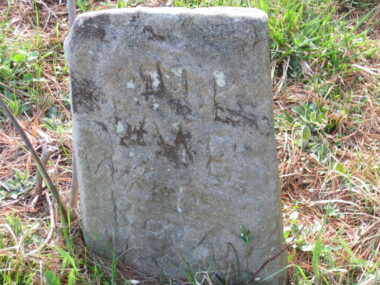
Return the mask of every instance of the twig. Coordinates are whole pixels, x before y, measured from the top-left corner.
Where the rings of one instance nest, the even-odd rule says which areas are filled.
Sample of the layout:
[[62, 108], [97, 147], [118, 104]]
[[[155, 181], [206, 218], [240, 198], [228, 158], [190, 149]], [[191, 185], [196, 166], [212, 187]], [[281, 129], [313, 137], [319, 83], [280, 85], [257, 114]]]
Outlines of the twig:
[[257, 270], [253, 273], [252, 280], [255, 281], [258, 274], [265, 268], [267, 264], [279, 257], [286, 249], [287, 251], [287, 249], [289, 245], [286, 245], [278, 252], [274, 255], [268, 259], [260, 266], [258, 270]]
[[290, 243], [282, 248], [274, 255], [266, 260], [252, 275], [252, 277], [248, 284], [251, 284], [251, 282], [256, 280], [257, 275], [267, 266], [267, 264], [279, 257], [283, 252], [285, 252], [294, 241], [301, 233], [303, 230], [305, 226], [305, 224], [299, 231], [292, 239]]
[[51, 13], [56, 19], [58, 18], [54, 11], [50, 8], [49, 7], [46, 3], [41, 0], [39, 0], [35, 1], [39, 4], [43, 5], [48, 12], [50, 16]]
[[289, 67], [290, 60], [290, 56], [289, 56], [286, 61], [283, 65], [283, 73], [281, 78], [277, 84], [275, 93], [273, 97], [276, 98], [281, 91], [282, 88], [286, 81], [287, 75], [287, 71]]
[[74, 0], [67, 0], [67, 9], [69, 17], [69, 24], [71, 28], [73, 24], [76, 17], [75, 2]]
[[21, 252], [22, 255], [24, 255], [24, 251], [23, 249], [22, 242], [24, 237], [22, 233], [20, 233], [20, 239], [18, 240], [14, 232], [10, 226], [8, 225], [10, 224], [2, 224], [10, 233], [14, 240], [15, 244], [15, 246], [10, 248], [6, 248], [8, 249], [6, 250], [15, 249], [16, 252]]
[[2, 96], [6, 97], [0, 92], [0, 106], [4, 111], [7, 116], [11, 121], [17, 130], [20, 134], [27, 147], [31, 153], [37, 165], [38, 169], [41, 173], [48, 187], [56, 201], [61, 212], [65, 223], [67, 222], [67, 212], [65, 207], [62, 203], [58, 192], [42, 163], [37, 153], [34, 148], [25, 132], [18, 121], [14, 116], [4, 101]]
[[[38, 171], [37, 170], [36, 179], [36, 184], [34, 194], [34, 198], [33, 198], [31, 203], [30, 204], [32, 208], [34, 208], [40, 196], [42, 191], [42, 187], [43, 177], [42, 177], [40, 172]], [[49, 147], [43, 146], [43, 148], [41, 156], [41, 160], [44, 167], [46, 167], [47, 162], [49, 159], [53, 151], [53, 149]]]
[[70, 205], [71, 210], [72, 209], [76, 208], [78, 199], [78, 181], [77, 176], [76, 161], [75, 156], [73, 153], [72, 164], [72, 181]]
[[7, 224], [2, 224], [2, 226], [4, 226], [10, 233], [14, 240], [15, 245], [14, 249], [15, 247], [16, 251], [19, 251], [19, 244], [16, 236], [11, 227]]
[[[78, 199], [78, 185], [76, 167], [75, 155], [73, 155], [72, 164], [72, 184], [70, 204], [70, 208], [73, 209], [76, 207]], [[69, 19], [69, 24], [71, 28], [73, 24], [76, 17], [75, 1], [73, 0], [67, 0], [67, 8]]]
[[16, 246], [12, 246], [14, 247], [2, 248], [0, 250], [0, 254], [3, 254], [3, 256], [10, 256], [9, 251], [11, 251], [15, 250], [17, 253], [18, 247]]
[[[12, 201], [7, 203], [1, 204], [0, 205], [0, 209], [11, 206], [18, 203], [20, 201], [18, 200], [14, 200]], [[4, 203], [2, 202], [0, 202], [0, 203]]]
[[48, 194], [47, 192], [45, 195], [47, 203], [49, 207], [50, 221], [50, 228], [51, 228], [46, 239], [44, 241], [38, 248], [34, 250], [29, 253], [26, 254], [28, 255], [32, 255], [40, 251], [50, 240], [54, 231], [55, 225], [54, 215], [53, 206]]
[[[41, 156], [41, 160], [43, 167], [46, 167], [47, 162], [49, 159], [53, 151], [51, 148], [44, 146], [42, 152]], [[37, 197], [41, 195], [43, 178], [40, 172], [37, 172], [36, 177], [35, 196]]]

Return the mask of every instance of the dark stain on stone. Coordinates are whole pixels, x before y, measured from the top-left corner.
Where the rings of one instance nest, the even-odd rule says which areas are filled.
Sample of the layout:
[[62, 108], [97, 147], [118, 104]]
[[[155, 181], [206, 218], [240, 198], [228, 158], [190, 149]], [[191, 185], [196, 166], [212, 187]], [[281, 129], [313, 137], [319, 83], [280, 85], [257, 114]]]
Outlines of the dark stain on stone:
[[166, 39], [165, 36], [160, 35], [154, 32], [152, 26], [147, 25], [143, 27], [142, 33], [147, 34], [148, 34], [148, 40], [163, 41], [167, 40]]
[[189, 93], [188, 84], [188, 80], [187, 71], [184, 69], [182, 72], [181, 76], [182, 78], [184, 89], [186, 97], [187, 98]]
[[106, 33], [105, 27], [107, 27], [110, 23], [110, 19], [108, 15], [102, 14], [104, 15], [99, 15], [95, 17], [89, 17], [82, 20], [84, 22], [79, 26], [77, 23], [74, 27], [74, 31], [73, 32], [77, 35], [76, 38], [81, 41], [84, 39], [92, 39], [97, 38], [101, 40], [101, 41], [105, 41]]
[[135, 13], [137, 14], [133, 15], [131, 21], [130, 19], [130, 23], [136, 23], [139, 18], [140, 18], [140, 14], [139, 13]]
[[[272, 127], [271, 121], [267, 116], [263, 116], [261, 120], [263, 122], [264, 122], [267, 127], [267, 131], [271, 129]], [[271, 133], [272, 132], [266, 132], [265, 135], [266, 137], [270, 137]]]
[[[158, 78], [159, 83], [157, 87], [153, 87], [153, 79], [151, 75], [145, 73], [141, 65], [139, 69], [139, 74], [142, 80], [145, 84], [145, 91], [140, 94], [143, 96], [151, 109], [153, 109], [154, 101], [150, 98], [165, 100], [169, 106], [173, 109], [177, 115], [180, 115], [186, 118], [193, 112], [186, 104], [183, 100], [176, 99], [166, 90], [164, 80], [163, 74], [159, 63], [156, 64], [156, 70]], [[187, 74], [185, 70], [182, 75], [183, 84], [186, 97], [188, 97], [188, 89]]]
[[165, 91], [165, 87], [163, 77], [162, 71], [159, 63], [157, 63], [156, 66], [157, 71], [159, 79], [159, 84], [158, 89], [160, 92], [164, 92]]
[[[170, 144], [164, 141], [162, 135], [159, 135], [159, 139], [158, 144], [162, 149], [156, 153], [165, 157], [177, 167], [183, 166], [187, 167], [190, 165], [188, 164], [193, 162], [193, 155], [188, 144], [188, 143], [191, 138], [191, 134], [187, 131], [183, 131], [181, 126], [177, 132], [175, 140], [173, 145]], [[186, 157], [185, 161], [181, 160], [181, 156], [180, 152], [182, 147], [184, 148]]]
[[176, 190], [173, 188], [165, 186], [161, 186], [163, 187], [155, 187], [155, 188], [151, 190], [153, 198], [156, 200], [167, 199], [167, 197], [171, 196], [176, 193]]
[[239, 125], [242, 126], [248, 126], [253, 128], [258, 131], [259, 127], [257, 123], [257, 116], [254, 114], [244, 112], [241, 110], [236, 110], [224, 107], [217, 104], [216, 107], [216, 113], [215, 120], [224, 123], [232, 125], [234, 127]]
[[130, 172], [129, 167], [127, 166], [125, 167], [124, 168], [122, 172], [122, 175], [129, 174]]
[[213, 84], [213, 117], [216, 122], [217, 112], [217, 105], [218, 105], [216, 101], [217, 90], [216, 86], [216, 82], [214, 79]]
[[244, 150], [248, 151], [252, 151], [253, 150], [251, 145], [245, 144], [244, 146]]
[[73, 112], [82, 112], [80, 113], [86, 112], [99, 111], [100, 109], [99, 103], [100, 103], [102, 95], [99, 88], [96, 86], [94, 81], [87, 79], [78, 79], [76, 74], [72, 72], [71, 77], [71, 84], [72, 104]]
[[259, 130], [258, 120], [257, 115], [252, 113], [243, 111], [243, 107], [237, 103], [239, 110], [237, 110], [225, 107], [216, 101], [217, 92], [215, 79], [213, 85], [214, 97], [213, 112], [214, 120], [223, 123], [230, 125], [234, 127], [239, 126], [246, 126], [256, 129], [254, 130]]
[[157, 63], [156, 68], [158, 76], [159, 84], [157, 88], [153, 88], [153, 79], [151, 75], [149, 74], [144, 74], [144, 72], [142, 68], [142, 66], [140, 66], [139, 70], [139, 74], [143, 82], [145, 82], [145, 91], [140, 94], [144, 96], [146, 101], [148, 101], [148, 97], [151, 96], [160, 97], [164, 96], [165, 90], [165, 89], [162, 72], [159, 63]]
[[149, 101], [149, 97], [164, 97], [165, 94], [163, 92], [157, 91], [151, 90], [153, 91], [146, 91], [141, 93], [142, 97], [143, 95], [144, 97], [147, 102]]
[[100, 126], [103, 131], [108, 133], [108, 129], [105, 123], [97, 121], [95, 121], [96, 124]]
[[171, 145], [165, 142], [162, 136], [163, 135], [159, 135], [159, 139], [158, 146], [162, 147], [161, 148], [161, 150], [156, 153], [159, 155], [165, 156], [168, 160], [176, 165], [177, 168], [179, 165], [179, 160], [176, 148], [176, 146]]
[[138, 126], [133, 126], [127, 122], [127, 126], [126, 135], [121, 138], [120, 141], [120, 145], [127, 147], [134, 145], [146, 146], [146, 144], [144, 140], [144, 134], [147, 134], [147, 131], [144, 129], [145, 121], [141, 121]]
[[175, 112], [177, 115], [181, 115], [184, 117], [186, 117], [192, 113], [192, 111], [189, 107], [184, 104], [183, 105], [181, 100], [178, 100], [170, 97], [168, 100], [169, 105], [170, 105], [174, 108]]
[[182, 127], [180, 127], [177, 133], [175, 141], [175, 145], [176, 145], [178, 149], [181, 144], [182, 144], [185, 149], [186, 153], [188, 157], [191, 162], [193, 161], [193, 157], [188, 145], [188, 141], [191, 139], [191, 135], [190, 132], [186, 131], [184, 132], [182, 131]]
[[153, 91], [153, 84], [152, 86], [153, 81], [150, 75], [145, 75], [143, 71], [142, 66], [140, 66], [139, 69], [139, 74], [143, 82], [145, 82], [145, 92]]
[[271, 125], [269, 118], [267, 116], [263, 116], [262, 119], [263, 122], [264, 120], [269, 128]]

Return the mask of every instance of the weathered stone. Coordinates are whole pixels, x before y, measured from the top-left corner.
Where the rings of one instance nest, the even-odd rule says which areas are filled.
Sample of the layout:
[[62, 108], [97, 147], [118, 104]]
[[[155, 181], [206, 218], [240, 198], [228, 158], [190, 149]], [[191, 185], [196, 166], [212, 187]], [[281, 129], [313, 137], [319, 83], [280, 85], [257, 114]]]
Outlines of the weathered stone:
[[[98, 254], [110, 257], [114, 250], [119, 258], [143, 271], [177, 277], [181, 275], [178, 268], [186, 262], [194, 271], [207, 269], [210, 265], [221, 274], [229, 269], [236, 271], [236, 250], [242, 269], [245, 264], [244, 244], [239, 237], [242, 225], [250, 230], [254, 238], [249, 245], [249, 270], [254, 271], [281, 248], [282, 230], [278, 173], [273, 125], [271, 87], [267, 27], [267, 16], [259, 10], [238, 8], [181, 9], [177, 8], [137, 8], [86, 13], [77, 18], [65, 45], [71, 76], [74, 146], [77, 159], [83, 226], [86, 242]], [[270, 263], [259, 276], [264, 277], [284, 267], [287, 258], [283, 255]], [[284, 284], [286, 274], [278, 274], [269, 284]]]

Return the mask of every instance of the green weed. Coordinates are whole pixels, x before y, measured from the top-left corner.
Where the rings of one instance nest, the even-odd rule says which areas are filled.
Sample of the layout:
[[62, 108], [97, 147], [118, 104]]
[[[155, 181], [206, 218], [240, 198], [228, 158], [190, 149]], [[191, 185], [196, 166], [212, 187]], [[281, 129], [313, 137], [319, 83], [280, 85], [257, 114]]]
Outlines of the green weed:
[[[173, 5], [185, 7], [235, 6], [260, 8], [268, 13], [270, 43], [274, 82], [284, 77], [284, 84], [275, 95], [276, 108], [275, 125], [278, 132], [279, 156], [282, 167], [282, 187], [285, 204], [291, 205], [287, 210], [284, 236], [289, 244], [295, 236], [294, 247], [290, 249], [289, 259], [290, 279], [295, 284], [376, 284], [380, 277], [379, 269], [378, 235], [373, 225], [377, 222], [380, 169], [378, 154], [378, 109], [380, 105], [380, 85], [376, 79], [379, 45], [370, 38], [378, 26], [376, 0], [302, 0], [175, 0]], [[71, 122], [67, 116], [70, 106], [66, 84], [68, 71], [62, 57], [61, 36], [68, 31], [60, 12], [52, 27], [45, 31], [46, 13], [37, 0], [30, 3], [32, 34], [13, 35], [15, 24], [21, 24], [13, 14], [16, 1], [8, 1], [0, 18], [0, 83], [6, 84], [11, 88], [0, 87], [12, 112], [21, 119], [30, 120], [41, 110], [45, 110], [36, 125], [49, 135], [60, 151], [54, 162], [58, 167], [57, 183], [66, 191], [71, 158], [68, 131]], [[58, 222], [51, 241], [34, 256], [24, 256], [44, 242], [47, 234], [43, 234], [51, 225], [42, 206], [37, 214], [2, 214], [0, 232], [0, 284], [131, 284], [130, 280], [123, 277], [115, 257], [110, 262], [99, 258], [80, 246], [77, 225], [71, 224], [70, 217], [67, 225]], [[242, 284], [251, 278], [247, 256], [250, 250], [251, 234], [246, 228], [241, 231], [244, 251], [242, 255], [236, 254], [236, 264], [229, 269], [226, 277], [215, 276], [215, 263], [200, 272], [186, 265], [182, 273], [189, 284], [196, 284], [213, 277], [223, 284], [230, 284], [237, 280]], [[23, 203], [34, 185], [34, 177], [28, 172], [22, 169], [10, 171], [0, 181], [0, 201], [6, 203], [19, 200]], [[104, 3], [82, 0], [75, 3], [82, 12], [107, 7], [129, 7], [143, 2], [117, 0]], [[46, 43], [43, 39], [49, 33], [53, 43]], [[338, 201], [326, 205], [317, 203], [330, 200]], [[48, 83], [53, 92], [46, 92]], [[1, 116], [1, 123], [5, 125], [5, 119]], [[263, 281], [268, 280], [274, 276], [267, 276]], [[2, 156], [1, 161], [8, 161]]]
[[26, 170], [22, 171], [18, 170], [19, 169], [14, 169], [12, 172], [13, 176], [14, 177], [10, 178], [3, 183], [0, 184], [0, 200], [9, 199], [17, 199], [18, 197], [27, 193], [34, 187], [34, 182], [35, 184], [34, 178], [29, 176], [29, 174]]
[[76, 5], [80, 8], [82, 12], [86, 12], [87, 11], [88, 1], [86, 0], [79, 0], [81, 1], [76, 1]]

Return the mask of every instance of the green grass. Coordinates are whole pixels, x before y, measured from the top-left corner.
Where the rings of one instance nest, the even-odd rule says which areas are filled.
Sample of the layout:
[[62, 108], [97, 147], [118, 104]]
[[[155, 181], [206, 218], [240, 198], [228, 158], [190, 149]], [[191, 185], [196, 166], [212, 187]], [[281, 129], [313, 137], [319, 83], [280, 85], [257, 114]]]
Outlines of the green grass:
[[[181, 7], [237, 6], [261, 8], [268, 13], [274, 91], [275, 119], [284, 209], [285, 238], [289, 245], [289, 278], [295, 284], [362, 284], [376, 284], [380, 278], [379, 233], [376, 226], [379, 218], [380, 142], [380, 64], [378, 30], [380, 26], [375, 1], [339, 0], [256, 0], [175, 0], [173, 5]], [[0, 172], [0, 201], [2, 206], [0, 213], [0, 284], [131, 284], [132, 279], [145, 280], [145, 284], [158, 284], [160, 279], [142, 275], [117, 262], [116, 257], [109, 261], [96, 257], [84, 246], [77, 218], [65, 226], [51, 210], [44, 195], [34, 209], [28, 208], [36, 169], [29, 161], [5, 117], [0, 110], [0, 140], [2, 168]], [[52, 16], [38, 0], [24, 5], [17, 0], [9, 4], [1, 4], [4, 12], [0, 17], [0, 82], [12, 88], [0, 86], [0, 90], [12, 111], [36, 139], [34, 143], [40, 152], [44, 142], [57, 146], [57, 150], [47, 167], [65, 199], [69, 194], [71, 154], [71, 142], [68, 87], [68, 71], [63, 57], [62, 41], [67, 32], [62, 7], [47, 3], [57, 17]], [[83, 12], [97, 9], [133, 5], [131, 1], [76, 1], [77, 7]], [[251, 269], [245, 256], [237, 256], [236, 268], [231, 268], [231, 276], [223, 280], [227, 285], [235, 274], [242, 285], [247, 283]], [[200, 277], [212, 278], [211, 266], [202, 273], [188, 268], [183, 277], [190, 284], [196, 284]], [[247, 252], [251, 233], [243, 230], [241, 237]], [[17, 18], [20, 11], [24, 17]], [[29, 254], [40, 247], [37, 252]]]
[[[302, 80], [307, 76], [308, 68], [316, 62], [314, 72], [320, 72], [324, 77], [346, 72], [351, 68], [350, 64], [361, 56], [360, 48], [366, 46], [368, 39], [366, 35], [369, 29], [357, 33], [358, 29], [375, 13], [376, 7], [372, 7], [362, 19], [349, 20], [349, 14], [337, 16], [336, 2], [329, 0], [311, 0], [307, 1], [289, 0], [268, 1], [263, 0], [251, 1], [227, 1], [223, 0], [217, 1], [182, 1], [175, 1], [176, 6], [187, 7], [234, 6], [254, 7], [259, 8], [268, 13], [271, 43], [272, 62], [275, 64], [276, 70], [279, 75], [283, 72], [282, 66], [288, 61], [289, 66], [285, 69], [288, 76]], [[370, 57], [377, 49], [373, 49], [367, 53]]]

